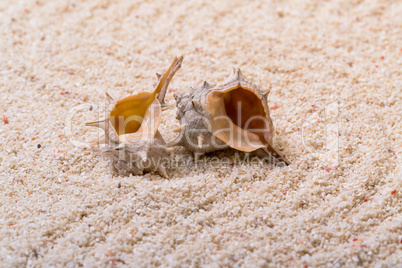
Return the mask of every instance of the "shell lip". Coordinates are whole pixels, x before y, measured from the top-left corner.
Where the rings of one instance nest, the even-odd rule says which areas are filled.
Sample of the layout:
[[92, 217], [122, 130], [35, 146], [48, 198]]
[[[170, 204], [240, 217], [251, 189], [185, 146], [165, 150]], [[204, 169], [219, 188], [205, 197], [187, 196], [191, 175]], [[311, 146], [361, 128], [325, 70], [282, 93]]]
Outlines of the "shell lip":
[[[252, 92], [258, 95], [258, 93], [256, 93], [256, 89], [246, 86], [242, 85], [241, 82], [236, 80], [236, 84], [235, 82], [234, 85], [227, 88], [215, 91], [210, 92], [209, 94], [213, 93], [220, 92], [226, 93], [231, 91], [237, 89], [241, 88]], [[212, 90], [216, 89], [216, 87], [211, 89]]]
[[[236, 84], [227, 88], [218, 90], [214, 90], [218, 88], [212, 88], [210, 93], [208, 93], [206, 97], [206, 101], [207, 103], [210, 97], [211, 96], [215, 94], [222, 94], [230, 92], [240, 88], [248, 91], [252, 93], [260, 99], [265, 113], [268, 118], [269, 116], [269, 112], [268, 107], [265, 106], [261, 98], [261, 96], [257, 90], [251, 87], [245, 86], [241, 84], [241, 82], [236, 80]], [[211, 112], [209, 107], [207, 106], [209, 105], [203, 105], [203, 108]]]
[[[267, 148], [267, 146], [270, 142], [272, 137], [271, 131], [272, 127], [267, 106], [263, 101], [261, 95], [256, 89], [242, 85], [240, 81], [236, 81], [237, 84], [221, 90], [216, 90], [209, 93], [206, 97], [205, 107], [210, 115], [210, 121], [207, 127], [211, 133], [231, 147], [238, 150], [246, 152], [251, 152], [263, 148]], [[227, 114], [225, 106], [225, 94], [238, 89], [242, 89], [251, 93], [256, 97], [255, 101], [258, 99], [264, 114], [262, 117], [266, 121], [263, 130], [266, 134], [258, 135], [243, 128], [234, 122], [232, 120]]]

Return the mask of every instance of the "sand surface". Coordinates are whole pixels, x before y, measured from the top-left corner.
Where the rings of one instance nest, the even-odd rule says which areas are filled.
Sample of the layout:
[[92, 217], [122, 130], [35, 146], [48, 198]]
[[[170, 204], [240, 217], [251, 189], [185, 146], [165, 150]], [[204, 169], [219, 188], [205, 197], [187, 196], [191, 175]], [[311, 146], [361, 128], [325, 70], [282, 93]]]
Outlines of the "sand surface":
[[[257, 267], [401, 267], [402, 259], [402, 7], [401, 1], [268, 1], [172, 1], [40, 0], [35, 1], [1, 0], [0, 8], [0, 267], [112, 267], [116, 266], [145, 267], [155, 266], [174, 267]], [[141, 176], [119, 176], [100, 152], [79, 145], [93, 140], [99, 132], [84, 126], [84, 122], [101, 119], [106, 90], [117, 99], [142, 91], [151, 91], [156, 83], [155, 72], [165, 72], [174, 56], [185, 55], [183, 65], [174, 78], [166, 99], [169, 104], [175, 104], [173, 94], [205, 81], [218, 84], [228, 77], [233, 66], [241, 68], [245, 76], [263, 88], [270, 89], [269, 103], [276, 130], [276, 143], [292, 164], [283, 168], [237, 160], [233, 152], [228, 151], [203, 156], [201, 164], [195, 165], [191, 154], [180, 148], [172, 156], [178, 165], [168, 169], [170, 181], [152, 173]], [[178, 135], [171, 131], [178, 123], [174, 107], [164, 112], [160, 132], [168, 142]], [[225, 163], [211, 162], [214, 157], [227, 158]], [[329, 139], [332, 143], [330, 149], [324, 146]]]

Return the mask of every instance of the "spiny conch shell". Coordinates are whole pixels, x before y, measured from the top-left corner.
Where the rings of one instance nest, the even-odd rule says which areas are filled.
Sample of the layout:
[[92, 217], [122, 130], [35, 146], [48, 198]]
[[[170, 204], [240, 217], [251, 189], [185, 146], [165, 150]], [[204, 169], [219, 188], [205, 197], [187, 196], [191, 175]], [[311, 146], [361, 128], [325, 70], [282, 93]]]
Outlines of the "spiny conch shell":
[[105, 152], [109, 155], [115, 168], [121, 172], [128, 172], [138, 175], [148, 172], [157, 171], [166, 178], [168, 177], [164, 164], [167, 164], [166, 159], [170, 152], [166, 147], [166, 144], [158, 129], [161, 117], [161, 103], [164, 103], [164, 98], [169, 84], [174, 75], [181, 66], [183, 57], [178, 58], [176, 57], [166, 73], [162, 76], [156, 74], [159, 80], [158, 84], [153, 92], [141, 92], [137, 94], [126, 97], [116, 101], [107, 93], [106, 94], [109, 103], [112, 107], [106, 111], [107, 118], [101, 121], [91, 122], [85, 124], [88, 126], [99, 127], [105, 131], [105, 135], [91, 145], [91, 146], [106, 144], [106, 148]]
[[269, 91], [262, 91], [253, 83], [244, 78], [240, 70], [234, 68], [230, 77], [222, 83], [217, 85], [209, 85], [206, 81], [196, 88], [192, 88], [187, 92], [175, 94], [178, 109], [177, 118], [180, 122], [181, 126], [173, 131], [180, 132], [179, 137], [174, 141], [168, 144], [168, 146], [183, 146], [194, 153], [196, 157], [201, 154], [228, 148], [230, 147], [243, 152], [252, 152], [259, 156], [267, 156], [275, 162], [282, 161], [289, 165], [289, 162], [279, 150], [274, 147], [272, 140], [274, 133], [274, 127], [270, 117], [267, 99]]

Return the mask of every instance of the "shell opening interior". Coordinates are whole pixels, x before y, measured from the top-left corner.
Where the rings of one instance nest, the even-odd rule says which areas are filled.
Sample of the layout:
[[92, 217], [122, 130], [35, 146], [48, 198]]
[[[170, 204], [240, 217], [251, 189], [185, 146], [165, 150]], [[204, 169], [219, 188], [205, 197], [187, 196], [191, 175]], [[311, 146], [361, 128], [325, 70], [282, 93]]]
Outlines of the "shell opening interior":
[[260, 96], [248, 89], [239, 87], [226, 91], [223, 95], [223, 102], [226, 112], [226, 114], [234, 124], [243, 129], [255, 134], [259, 136], [260, 140], [264, 143], [270, 141], [270, 131], [269, 122], [267, 122], [267, 116]]
[[147, 109], [149, 105], [148, 101], [152, 94], [151, 92], [141, 92], [141, 93], [134, 95], [129, 96], [119, 100], [114, 106], [111, 111], [109, 115], [109, 121], [119, 136], [120, 135], [134, 133], [141, 127], [141, 124]]
[[169, 68], [159, 79], [158, 85], [153, 92], [141, 92], [135, 95], [132, 95], [119, 100], [112, 109], [109, 115], [109, 121], [117, 133], [118, 135], [129, 134], [137, 132], [140, 128], [148, 108], [155, 100], [164, 88], [165, 89], [162, 93], [162, 102], [165, 95], [167, 86], [175, 73], [181, 66], [183, 58], [182, 56], [174, 59]]

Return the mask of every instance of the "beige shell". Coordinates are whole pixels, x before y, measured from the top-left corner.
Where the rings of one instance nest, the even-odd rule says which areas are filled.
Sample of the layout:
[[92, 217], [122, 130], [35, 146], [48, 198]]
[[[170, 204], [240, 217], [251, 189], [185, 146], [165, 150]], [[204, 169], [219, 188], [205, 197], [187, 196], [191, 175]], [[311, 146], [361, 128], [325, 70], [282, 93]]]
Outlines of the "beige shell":
[[158, 130], [161, 117], [161, 103], [163, 103], [168, 86], [175, 73], [181, 66], [183, 56], [175, 59], [166, 73], [162, 76], [158, 75], [159, 82], [154, 92], [141, 92], [116, 101], [106, 93], [107, 98], [111, 107], [107, 112], [108, 117], [101, 121], [86, 123], [86, 126], [90, 126], [102, 128], [105, 132], [105, 135], [91, 145], [106, 145], [105, 152], [109, 155], [114, 167], [121, 173], [131, 173], [137, 175], [141, 175], [145, 172], [150, 172], [157, 171], [166, 178], [168, 177], [164, 164], [167, 164], [167, 158], [170, 153], [163, 138]]
[[182, 126], [174, 131], [180, 132], [179, 137], [167, 146], [183, 146], [195, 153], [206, 153], [228, 148], [230, 147], [243, 152], [252, 152], [260, 156], [274, 156], [277, 160], [284, 161], [287, 165], [289, 163], [282, 153], [274, 147], [272, 140], [274, 133], [274, 127], [270, 117], [267, 96], [269, 92], [261, 90], [253, 83], [244, 78], [240, 70], [234, 68], [230, 77], [222, 83], [217, 85], [209, 85], [206, 81], [196, 88], [192, 88], [187, 92], [175, 94], [178, 109], [177, 118]]

